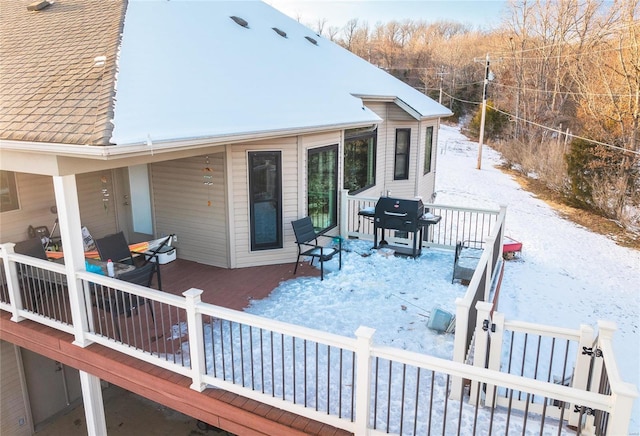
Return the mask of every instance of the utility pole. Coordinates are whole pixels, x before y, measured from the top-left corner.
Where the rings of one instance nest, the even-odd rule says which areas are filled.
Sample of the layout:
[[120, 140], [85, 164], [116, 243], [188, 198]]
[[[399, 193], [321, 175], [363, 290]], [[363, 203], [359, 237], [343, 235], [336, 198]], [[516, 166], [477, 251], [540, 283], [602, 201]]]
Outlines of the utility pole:
[[485, 73], [483, 90], [482, 105], [481, 121], [479, 137], [479, 145], [478, 152], [477, 169], [480, 170], [481, 168], [482, 154], [482, 150], [484, 139], [485, 122], [486, 118], [487, 94], [487, 90], [489, 81], [490, 67], [490, 62], [489, 53], [487, 53], [485, 62]]
[[440, 77], [439, 78], [439, 104], [442, 104], [443, 86], [443, 79], [446, 74], [449, 74], [444, 72], [444, 65], [441, 65], [440, 70], [441, 71], [435, 74]]

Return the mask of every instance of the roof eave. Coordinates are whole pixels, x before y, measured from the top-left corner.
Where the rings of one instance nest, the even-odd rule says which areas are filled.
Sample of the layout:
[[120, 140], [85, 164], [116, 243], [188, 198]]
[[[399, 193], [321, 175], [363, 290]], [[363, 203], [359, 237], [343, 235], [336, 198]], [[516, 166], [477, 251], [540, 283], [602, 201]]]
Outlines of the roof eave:
[[247, 132], [240, 134], [224, 134], [193, 138], [171, 139], [104, 146], [88, 145], [79, 145], [56, 143], [32, 142], [8, 140], [0, 140], [0, 150], [12, 150], [30, 153], [55, 154], [61, 156], [78, 157], [107, 160], [111, 158], [121, 158], [135, 155], [148, 154], [156, 154], [175, 151], [179, 149], [211, 147], [212, 146], [262, 140], [288, 136], [293, 136], [362, 127], [381, 122], [379, 117], [353, 122], [292, 128], [258, 132]]
[[411, 116], [418, 121], [423, 120], [452, 116], [454, 112], [446, 111], [426, 114], [422, 114], [397, 96], [389, 95], [375, 95], [355, 94], [351, 94], [355, 97], [361, 98], [363, 102], [370, 101], [394, 103]]

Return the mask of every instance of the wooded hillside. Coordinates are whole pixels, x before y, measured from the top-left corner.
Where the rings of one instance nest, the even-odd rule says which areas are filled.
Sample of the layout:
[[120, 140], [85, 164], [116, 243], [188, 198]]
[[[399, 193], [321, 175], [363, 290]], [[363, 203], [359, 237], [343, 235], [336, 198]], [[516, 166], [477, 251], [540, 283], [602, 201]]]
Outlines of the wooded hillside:
[[328, 26], [325, 19], [311, 25], [319, 33], [440, 101], [454, 111], [457, 119], [473, 134], [478, 134], [487, 61], [489, 66], [484, 140], [501, 153], [508, 165], [529, 177], [538, 179], [563, 196], [569, 204], [597, 212], [631, 229], [640, 230], [640, 0], [583, 0], [560, 1], [540, 0], [513, 2], [506, 7], [502, 24], [498, 29], [478, 30], [464, 23], [420, 20], [391, 21], [372, 25], [354, 18], [342, 28]]

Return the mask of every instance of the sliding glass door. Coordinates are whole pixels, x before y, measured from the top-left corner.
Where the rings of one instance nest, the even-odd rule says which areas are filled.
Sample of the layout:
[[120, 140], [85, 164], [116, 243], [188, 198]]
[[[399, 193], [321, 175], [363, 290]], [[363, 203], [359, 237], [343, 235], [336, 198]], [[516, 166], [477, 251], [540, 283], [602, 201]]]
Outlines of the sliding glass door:
[[312, 220], [316, 231], [322, 232], [336, 226], [337, 224], [337, 197], [338, 145], [332, 145], [325, 147], [310, 149], [308, 152], [307, 185], [308, 213]]

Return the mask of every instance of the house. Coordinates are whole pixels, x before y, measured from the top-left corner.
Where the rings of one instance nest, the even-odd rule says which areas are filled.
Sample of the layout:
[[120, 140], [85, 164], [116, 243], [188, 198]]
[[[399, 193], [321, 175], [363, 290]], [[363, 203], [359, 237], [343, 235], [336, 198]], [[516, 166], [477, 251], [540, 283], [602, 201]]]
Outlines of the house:
[[[82, 225], [96, 238], [122, 230], [131, 243], [175, 233], [178, 257], [228, 269], [293, 262], [296, 252], [290, 221], [309, 214], [319, 231], [337, 232], [340, 226], [339, 198], [343, 191], [369, 196], [392, 192], [394, 196], [431, 198], [434, 190], [438, 122], [451, 111], [417, 91], [261, 2], [91, 1], [81, 0], [3, 1], [0, 28], [0, 170], [1, 181], [0, 242], [15, 242], [29, 238], [28, 228], [57, 223], [69, 273], [83, 267]], [[83, 392], [100, 381], [82, 372]], [[2, 369], [18, 374], [18, 367], [2, 364]]]

